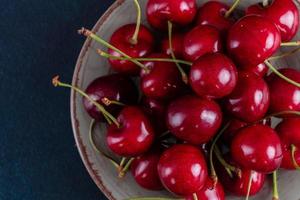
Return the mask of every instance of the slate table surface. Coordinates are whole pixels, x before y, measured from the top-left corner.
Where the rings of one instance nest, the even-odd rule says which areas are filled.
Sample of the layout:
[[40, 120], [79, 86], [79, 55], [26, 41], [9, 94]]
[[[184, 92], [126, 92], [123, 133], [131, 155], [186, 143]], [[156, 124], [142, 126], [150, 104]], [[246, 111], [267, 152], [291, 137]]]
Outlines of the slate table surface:
[[106, 199], [92, 181], [83, 165], [76, 148], [71, 127], [69, 107], [69, 91], [61, 89], [53, 88], [50, 81], [53, 75], [60, 74], [63, 80], [71, 81], [73, 70], [82, 45], [84, 41], [83, 37], [77, 35], [76, 30], [82, 26], [92, 27], [107, 8], [112, 4], [113, 0], [24, 0], [0, 0], [0, 122], [0, 200], [102, 200]]

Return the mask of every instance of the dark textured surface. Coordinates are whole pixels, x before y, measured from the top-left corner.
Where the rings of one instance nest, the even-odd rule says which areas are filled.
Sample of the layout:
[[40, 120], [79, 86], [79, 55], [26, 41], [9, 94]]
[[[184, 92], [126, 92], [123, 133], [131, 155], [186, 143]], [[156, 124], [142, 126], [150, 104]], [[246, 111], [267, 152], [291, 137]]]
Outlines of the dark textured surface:
[[76, 30], [83, 25], [90, 28], [97, 20], [113, 1], [109, 0], [53, 0], [49, 1], [31, 0], [1, 0], [0, 9], [0, 28], [1, 32], [0, 41], [0, 126], [0, 200], [81, 200], [105, 199], [90, 178], [82, 163], [76, 148], [71, 128], [69, 109], [69, 91], [62, 89], [56, 89], [52, 87], [50, 81], [53, 75], [60, 74], [63, 80], [70, 81], [72, 76], [74, 66], [83, 43], [85, 39], [76, 34]]

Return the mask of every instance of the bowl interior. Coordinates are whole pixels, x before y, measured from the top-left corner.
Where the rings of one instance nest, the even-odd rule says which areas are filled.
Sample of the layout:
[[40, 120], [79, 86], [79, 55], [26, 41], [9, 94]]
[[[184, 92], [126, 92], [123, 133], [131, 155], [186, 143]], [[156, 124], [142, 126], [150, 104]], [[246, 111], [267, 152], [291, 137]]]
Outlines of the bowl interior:
[[[89, 126], [91, 119], [85, 111], [82, 105], [82, 98], [78, 95], [72, 92], [71, 97], [71, 115], [74, 134], [78, 149], [84, 163], [91, 176], [97, 185], [106, 195], [110, 199], [116, 199], [120, 200], [132, 197], [143, 197], [147, 196], [154, 197], [168, 196], [168, 192], [154, 192], [145, 190], [138, 186], [133, 179], [129, 172], [123, 180], [117, 177], [115, 168], [102, 156], [95, 152], [89, 142], [88, 134]], [[75, 69], [73, 79], [73, 85], [85, 89], [91, 81], [98, 77], [111, 73], [107, 60], [97, 55], [96, 49], [107, 50], [97, 43], [88, 39], [84, 45]], [[112, 33], [121, 26], [128, 23], [134, 23], [136, 20], [136, 11], [132, 1], [124, 0], [117, 0], [101, 18], [94, 27], [93, 31], [103, 38], [108, 41]], [[300, 183], [300, 174], [296, 172], [281, 171], [279, 177], [279, 185], [281, 198], [288, 200], [298, 200], [300, 197], [299, 187]], [[288, 57], [277, 62], [275, 66], [282, 67], [295, 67], [300, 66], [299, 54]], [[107, 149], [105, 146], [105, 125], [101, 124], [96, 126], [95, 131], [95, 140], [98, 146]], [[261, 193], [252, 199], [260, 200], [271, 199], [271, 188], [267, 184]], [[244, 8], [260, 0], [250, 0], [248, 1], [241, 1], [240, 8]], [[145, 12], [145, 7], [147, 0], [140, 0], [141, 6], [143, 10], [143, 21], [146, 25]], [[198, 6], [207, 1], [203, 1], [198, 0]], [[225, 0], [222, 2], [232, 3], [232, 0]], [[238, 198], [230, 197], [227, 199], [240, 199]], [[300, 34], [298, 33], [297, 38], [299, 39]]]

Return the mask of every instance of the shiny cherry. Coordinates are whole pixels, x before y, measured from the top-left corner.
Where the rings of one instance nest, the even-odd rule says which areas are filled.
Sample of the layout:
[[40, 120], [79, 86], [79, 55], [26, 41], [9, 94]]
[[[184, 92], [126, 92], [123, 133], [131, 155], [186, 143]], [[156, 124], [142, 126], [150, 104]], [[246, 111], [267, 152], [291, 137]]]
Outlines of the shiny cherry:
[[236, 135], [233, 139], [231, 145], [231, 155], [238, 165], [246, 169], [254, 170], [260, 172], [266, 173], [270, 173], [276, 170], [280, 167], [283, 157], [281, 143], [279, 138], [276, 132], [270, 127], [265, 125], [258, 124], [256, 125], [250, 126], [239, 130]]
[[[267, 81], [270, 91], [270, 112], [275, 113], [289, 110], [296, 111], [300, 111], [300, 88], [297, 87], [287, 82], [276, 75], [276, 74], [272, 73], [267, 79]], [[280, 72], [285, 76], [297, 82], [300, 82], [300, 72], [294, 69], [290, 68], [285, 68], [287, 69], [280, 69], [279, 72]]]
[[183, 45], [184, 54], [184, 58], [189, 61], [195, 61], [199, 58], [205, 54], [210, 53], [222, 52], [222, 42], [220, 33], [218, 29], [212, 26], [208, 25], [199, 25], [186, 34], [184, 38]]
[[267, 85], [265, 81], [261, 78], [257, 76], [252, 73], [248, 73], [240, 72], [236, 88], [234, 90], [229, 96], [225, 98], [223, 102], [228, 112], [232, 114], [236, 118], [237, 118], [246, 122], [254, 122], [262, 118], [266, 113], [269, 107], [270, 101], [269, 94], [269, 90]]
[[199, 145], [208, 142], [217, 132], [221, 124], [222, 120], [222, 113], [220, 108], [218, 104], [211, 100], [206, 99], [193, 96], [184, 96], [177, 99], [170, 104], [167, 111], [167, 125], [172, 134], [173, 134], [178, 138], [193, 144]]
[[238, 77], [237, 70], [235, 65], [228, 57], [223, 54], [219, 53], [212, 54], [207, 54], [201, 57], [193, 63], [190, 71], [189, 82], [192, 88], [197, 95], [201, 96], [215, 99], [216, 98], [221, 98], [226, 96], [230, 94], [234, 89], [236, 85]]
[[259, 64], [254, 66], [241, 66], [241, 70], [246, 71], [244, 72], [248, 72], [252, 73], [251, 72], [255, 74], [260, 77], [263, 77], [268, 73], [269, 69], [264, 63]]
[[[152, 34], [147, 27], [141, 25], [139, 31], [137, 40], [137, 44], [132, 44], [132, 38], [134, 34], [136, 28], [136, 24], [130, 24], [123, 26], [117, 30], [113, 33], [110, 40], [110, 44], [114, 46], [131, 57], [136, 58], [145, 57], [151, 53], [154, 45], [154, 38]], [[109, 59], [111, 66], [115, 71], [132, 75], [136, 75], [139, 73], [140, 69], [138, 66], [130, 61], [126, 60]], [[108, 50], [110, 55], [120, 57], [123, 55], [111, 49]]]
[[[176, 58], [183, 58], [183, 46], [184, 34], [182, 33], [174, 33], [172, 36], [172, 49], [174, 54]], [[161, 49], [164, 54], [171, 56], [171, 51], [169, 43], [169, 38], [167, 37], [163, 39], [161, 43]]]
[[201, 6], [198, 11], [197, 18], [197, 24], [200, 25], [210, 25], [215, 27], [221, 31], [221, 32], [225, 32], [234, 24], [234, 20], [225, 17], [225, 13], [231, 8], [229, 6], [221, 2], [215, 1], [208, 1]]
[[123, 108], [119, 115], [117, 119], [121, 127], [118, 127], [114, 124], [110, 125], [107, 130], [107, 142], [108, 146], [112, 151], [118, 155], [126, 157], [133, 157], [144, 153], [149, 150], [154, 140], [155, 134], [152, 126], [149, 120], [140, 108], [132, 106], [128, 106]]
[[281, 167], [287, 169], [295, 169], [295, 166], [292, 161], [291, 145], [295, 145], [297, 149], [295, 153], [295, 159], [299, 166], [300, 164], [300, 150], [299, 152], [300, 144], [300, 118], [298, 117], [296, 118], [292, 118], [284, 119], [281, 123], [277, 125], [276, 130], [279, 135], [280, 138], [282, 143], [282, 147], [284, 152], [283, 161]]
[[260, 3], [258, 4], [253, 5], [248, 8], [247, 7], [246, 13], [247, 15], [252, 14], [256, 14], [267, 18], [273, 21], [277, 26], [281, 33], [281, 35], [282, 41], [286, 42], [291, 40], [296, 34], [298, 30], [299, 24], [299, 14], [298, 9], [293, 0], [274, 0], [268, 6], [264, 7]]
[[181, 144], [179, 145], [175, 145], [166, 150], [162, 155], [159, 161], [158, 166], [158, 173], [161, 180], [166, 189], [175, 194], [181, 196], [187, 196], [197, 192], [205, 186], [207, 178], [208, 179], [206, 162], [202, 153], [199, 149], [193, 146], [185, 144]]
[[[117, 101], [126, 104], [132, 105], [137, 103], [138, 97], [138, 92], [136, 87], [131, 79], [119, 74], [112, 74], [114, 75], [109, 75], [98, 78], [91, 83], [87, 88], [85, 92], [94, 100], [105, 107], [108, 112], [114, 115], [118, 114], [122, 108], [118, 105], [112, 104], [106, 105], [102, 102], [106, 99], [112, 101]], [[83, 103], [86, 110], [90, 116], [98, 121], [105, 121], [105, 119], [100, 111], [96, 107], [94, 104], [85, 98], [83, 98]]]
[[196, 0], [149, 0], [147, 4], [146, 11], [147, 17], [149, 24], [155, 28], [160, 29], [166, 30], [168, 26], [167, 27], [167, 22], [170, 21], [176, 25], [180, 26], [184, 26], [190, 24], [193, 20], [196, 14], [197, 10], [197, 5]]
[[230, 144], [232, 140], [235, 136], [239, 130], [247, 126], [249, 124], [245, 122], [235, 118], [232, 119], [230, 119], [229, 124], [226, 130], [223, 132], [222, 137], [222, 141], [230, 145]]
[[[146, 97], [163, 100], [173, 98], [178, 95], [182, 93], [185, 86], [180, 73], [178, 69], [174, 63], [166, 62], [162, 62], [151, 61], [147, 62], [144, 62], [144, 64], [148, 70], [142, 70], [140, 75], [141, 79], [140, 85], [143, 93]], [[152, 54], [148, 57], [159, 58], [170, 58], [163, 54]]]
[[280, 46], [281, 42], [281, 38], [280, 33], [275, 24], [271, 21], [266, 18], [260, 16], [254, 15], [250, 15], [242, 18], [233, 25], [228, 32], [227, 44], [227, 48], [228, 52], [236, 62], [237, 64], [245, 66], [255, 66], [263, 62], [273, 54], [275, 53]]

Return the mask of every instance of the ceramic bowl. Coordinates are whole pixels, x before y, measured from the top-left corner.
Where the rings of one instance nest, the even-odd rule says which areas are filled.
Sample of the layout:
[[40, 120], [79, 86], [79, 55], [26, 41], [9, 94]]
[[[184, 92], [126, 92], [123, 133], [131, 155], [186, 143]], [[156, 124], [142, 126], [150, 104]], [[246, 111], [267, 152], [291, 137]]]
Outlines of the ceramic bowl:
[[[166, 192], [155, 192], [144, 190], [136, 184], [130, 173], [123, 179], [119, 179], [116, 174], [116, 169], [102, 156], [96, 153], [89, 142], [88, 135], [89, 126], [91, 119], [85, 111], [82, 104], [82, 97], [73, 92], [71, 94], [71, 115], [74, 135], [79, 152], [87, 170], [91, 177], [102, 192], [111, 200], [122, 200], [131, 197], [160, 197], [170, 195]], [[77, 62], [73, 78], [73, 85], [85, 89], [91, 81], [100, 76], [103, 76], [111, 72], [109, 65], [107, 60], [98, 56], [95, 50], [99, 48], [105, 50], [107, 49], [92, 40], [87, 39], [83, 47]], [[92, 31], [108, 41], [112, 33], [121, 26], [128, 23], [134, 23], [136, 19], [136, 11], [131, 0], [117, 0], [98, 21]], [[286, 200], [300, 200], [300, 195], [299, 189], [300, 185], [300, 173], [296, 172], [280, 171], [279, 184], [281, 199]], [[278, 66], [300, 67], [299, 54], [279, 61], [275, 64]], [[97, 144], [105, 148], [104, 138], [105, 134], [105, 127], [103, 124], [96, 127], [96, 135], [95, 139]], [[267, 183], [261, 193], [251, 199], [260, 200], [264, 200], [271, 199], [271, 188]], [[246, 1], [241, 1], [240, 8], [244, 8], [249, 5], [260, 1], [258, 0], [248, 0]], [[147, 24], [145, 17], [145, 8], [147, 0], [140, 0], [141, 5], [144, 14], [143, 19], [144, 24]], [[227, 0], [223, 0], [230, 5], [233, 1]], [[207, 1], [198, 1], [198, 6]], [[239, 198], [229, 197], [226, 199], [237, 199]], [[298, 39], [300, 38], [298, 33]]]

